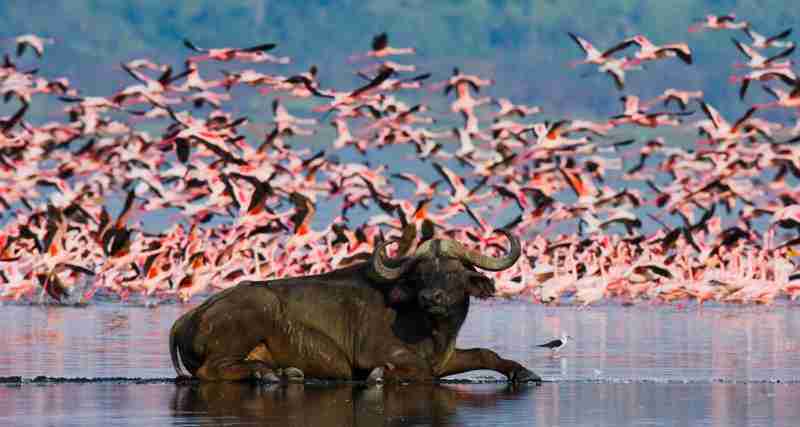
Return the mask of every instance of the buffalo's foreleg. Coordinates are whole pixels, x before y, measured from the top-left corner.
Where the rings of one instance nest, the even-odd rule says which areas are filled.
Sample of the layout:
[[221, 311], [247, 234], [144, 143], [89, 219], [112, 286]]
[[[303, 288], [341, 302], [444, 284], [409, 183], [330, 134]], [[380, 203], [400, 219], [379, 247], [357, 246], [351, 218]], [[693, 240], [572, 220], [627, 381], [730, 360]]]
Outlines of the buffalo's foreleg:
[[507, 376], [510, 381], [514, 382], [541, 381], [540, 377], [517, 362], [515, 361], [502, 358], [492, 350], [481, 348], [473, 349], [456, 349], [440, 372], [435, 373], [437, 377], [442, 377], [475, 370], [493, 370], [501, 373]]
[[196, 374], [199, 379], [211, 381], [231, 381], [256, 380], [274, 382], [278, 382], [279, 378], [267, 364], [257, 360], [244, 360], [227, 357], [221, 358], [211, 358], [206, 360]]
[[[388, 382], [411, 381], [433, 381], [435, 377], [429, 363], [425, 360], [415, 353], [405, 348], [399, 348], [389, 352], [384, 360], [383, 365], [377, 368], [383, 368], [383, 380]], [[373, 371], [370, 376], [370, 380], [375, 380], [374, 376], [380, 375]]]

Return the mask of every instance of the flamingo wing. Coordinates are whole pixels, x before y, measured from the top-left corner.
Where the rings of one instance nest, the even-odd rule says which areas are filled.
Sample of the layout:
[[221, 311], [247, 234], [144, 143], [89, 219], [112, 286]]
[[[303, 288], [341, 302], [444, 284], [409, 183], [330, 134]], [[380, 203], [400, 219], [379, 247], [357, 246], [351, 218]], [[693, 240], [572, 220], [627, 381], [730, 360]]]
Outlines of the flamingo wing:
[[792, 32], [792, 28], [789, 28], [777, 34], [766, 39], [766, 44], [768, 45], [773, 42], [788, 37]]

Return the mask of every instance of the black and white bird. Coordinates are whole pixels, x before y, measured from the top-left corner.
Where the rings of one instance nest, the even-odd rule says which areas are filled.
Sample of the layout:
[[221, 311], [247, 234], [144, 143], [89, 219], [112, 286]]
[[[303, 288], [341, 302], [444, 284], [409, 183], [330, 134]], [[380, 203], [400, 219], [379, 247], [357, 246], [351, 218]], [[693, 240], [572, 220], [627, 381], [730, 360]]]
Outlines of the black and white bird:
[[547, 348], [554, 352], [557, 352], [566, 345], [569, 339], [575, 339], [565, 333], [562, 333], [561, 339], [555, 339], [546, 343], [538, 345], [537, 347]]

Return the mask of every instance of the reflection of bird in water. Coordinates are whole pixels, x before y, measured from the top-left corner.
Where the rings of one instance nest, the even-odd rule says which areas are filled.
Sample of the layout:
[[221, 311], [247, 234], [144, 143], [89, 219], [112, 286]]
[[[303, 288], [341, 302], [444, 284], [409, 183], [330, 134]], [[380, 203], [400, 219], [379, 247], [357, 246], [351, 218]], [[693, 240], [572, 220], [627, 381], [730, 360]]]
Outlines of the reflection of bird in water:
[[547, 348], [554, 352], [557, 352], [566, 345], [569, 339], [575, 339], [565, 333], [562, 333], [561, 339], [555, 339], [543, 344], [537, 345], [537, 347]]

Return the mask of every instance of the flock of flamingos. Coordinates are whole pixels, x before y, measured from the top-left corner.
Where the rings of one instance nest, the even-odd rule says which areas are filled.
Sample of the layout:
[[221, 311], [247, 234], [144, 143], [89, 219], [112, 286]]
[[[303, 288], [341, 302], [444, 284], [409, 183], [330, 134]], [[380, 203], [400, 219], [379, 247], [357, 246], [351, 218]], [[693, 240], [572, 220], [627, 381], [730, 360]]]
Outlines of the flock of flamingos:
[[[43, 56], [53, 40], [27, 35], [16, 38], [16, 53], [7, 53], [0, 67], [0, 93], [13, 113], [0, 119], [0, 300], [34, 303], [85, 303], [94, 300], [183, 301], [234, 285], [239, 281], [320, 273], [368, 257], [381, 239], [396, 238], [405, 230], [415, 230], [419, 239], [445, 235], [492, 254], [504, 252], [504, 237], [493, 228], [508, 227], [523, 240], [523, 255], [515, 267], [494, 274], [498, 294], [541, 302], [589, 304], [611, 299], [625, 304], [685, 300], [767, 304], [800, 296], [800, 270], [797, 265], [800, 224], [800, 127], [767, 121], [768, 111], [800, 108], [800, 80], [792, 70], [790, 30], [764, 37], [735, 15], [709, 16], [688, 31], [726, 30], [743, 57], [732, 78], [744, 102], [755, 82], [775, 100], [751, 106], [735, 121], [724, 117], [695, 90], [669, 89], [653, 100], [624, 95], [620, 114], [600, 121], [569, 119], [537, 122], [538, 107], [514, 104], [507, 98], [481, 97], [494, 81], [455, 69], [446, 81], [430, 82], [432, 75], [411, 64], [415, 49], [392, 46], [386, 33], [374, 37], [371, 48], [349, 58], [363, 80], [361, 87], [333, 89], [322, 82], [323, 68], [279, 76], [256, 70], [291, 68], [291, 58], [271, 55], [274, 43], [242, 48], [202, 48], [185, 39], [188, 56], [181, 71], [143, 58], [121, 64], [133, 81], [109, 96], [85, 96], [64, 78], [48, 79], [15, 63], [32, 55]], [[638, 34], [604, 50], [574, 33], [567, 34], [586, 55], [567, 66], [592, 68], [609, 75], [608, 88], [624, 89], [626, 73], [643, 71], [649, 61], [675, 61], [679, 68], [694, 61], [688, 43], [658, 44]], [[272, 118], [265, 130], [230, 112], [234, 90], [255, 90], [272, 100]], [[424, 179], [385, 158], [385, 166], [366, 161], [366, 153], [403, 149], [439, 179]], [[637, 136], [640, 127], [688, 130], [701, 136], [687, 147], [671, 141], [672, 137], [620, 138], [619, 128]], [[35, 124], [27, 114], [30, 104], [44, 99], [63, 106], [63, 120]], [[171, 222], [158, 234], [145, 230], [143, 214], [170, 212]], [[337, 137], [313, 150], [308, 137], [331, 125]], [[446, 97], [450, 112], [412, 101], [417, 95]], [[378, 212], [359, 225], [352, 220], [352, 213], [368, 208]], [[238, 63], [239, 69], [209, 69], [210, 63]], [[108, 199], [125, 199], [122, 208], [109, 211]], [[312, 221], [318, 213], [330, 219], [323, 228]], [[332, 212], [316, 211], [321, 201], [335, 207]], [[298, 104], [312, 111], [290, 112]], [[258, 131], [257, 140], [244, 134]]]

